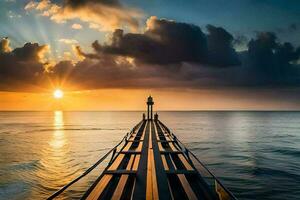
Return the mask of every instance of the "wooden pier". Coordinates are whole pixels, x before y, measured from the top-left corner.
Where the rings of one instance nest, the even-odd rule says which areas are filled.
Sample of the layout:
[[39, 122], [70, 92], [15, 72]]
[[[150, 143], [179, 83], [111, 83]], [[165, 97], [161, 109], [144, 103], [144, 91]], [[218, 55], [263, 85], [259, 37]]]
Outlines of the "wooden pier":
[[[196, 200], [194, 199], [209, 200], [219, 200], [236, 199], [208, 170], [198, 159], [185, 148], [162, 122], [158, 118], [158, 114], [153, 118], [152, 107], [154, 103], [152, 97], [149, 97], [147, 103], [148, 107], [147, 120], [144, 114], [143, 120], [137, 124], [131, 133], [127, 138], [125, 143], [119, 151], [114, 153], [109, 164], [100, 176], [85, 193], [82, 199], [92, 200], [101, 199], [110, 199], [117, 200], [130, 199], [134, 200], [171, 199], [180, 200], [185, 199]], [[200, 171], [198, 167], [199, 163], [204, 170]], [[210, 182], [205, 180], [208, 173]], [[206, 170], [206, 175], [202, 172]]]

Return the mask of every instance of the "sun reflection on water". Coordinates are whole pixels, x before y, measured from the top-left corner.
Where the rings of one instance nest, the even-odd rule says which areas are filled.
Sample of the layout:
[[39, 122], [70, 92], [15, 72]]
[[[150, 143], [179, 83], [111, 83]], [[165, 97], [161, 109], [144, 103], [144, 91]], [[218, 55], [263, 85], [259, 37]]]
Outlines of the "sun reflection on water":
[[60, 149], [64, 146], [66, 142], [63, 128], [64, 128], [63, 112], [61, 111], [55, 111], [54, 114], [54, 123], [53, 121], [54, 131], [52, 141], [50, 143], [51, 147], [55, 148], [56, 149]]
[[55, 191], [72, 180], [76, 174], [76, 168], [72, 167], [72, 160], [69, 155], [70, 151], [67, 134], [64, 129], [65, 124], [63, 111], [55, 111], [53, 114], [53, 128], [52, 135], [49, 139], [48, 146], [42, 150], [43, 154], [41, 161], [40, 160], [41, 165], [41, 169], [37, 172], [37, 176], [40, 180], [44, 180], [40, 183], [43, 189], [45, 189], [45, 193], [51, 191]]

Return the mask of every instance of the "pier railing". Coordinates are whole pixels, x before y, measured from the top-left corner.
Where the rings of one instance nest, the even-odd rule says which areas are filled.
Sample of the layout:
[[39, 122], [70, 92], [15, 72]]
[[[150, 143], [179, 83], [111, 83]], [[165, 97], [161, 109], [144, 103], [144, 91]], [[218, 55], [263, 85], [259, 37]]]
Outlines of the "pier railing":
[[220, 200], [237, 200], [237, 199], [221, 182], [204, 164], [200, 161], [194, 153], [187, 148], [185, 146], [171, 131], [168, 127], [167, 127], [161, 122], [160, 122], [164, 129], [168, 131], [169, 133], [180, 149], [182, 149], [189, 160], [190, 160], [201, 176], [205, 181], [211, 189], [213, 192], [214, 190], [217, 196], [218, 196]]

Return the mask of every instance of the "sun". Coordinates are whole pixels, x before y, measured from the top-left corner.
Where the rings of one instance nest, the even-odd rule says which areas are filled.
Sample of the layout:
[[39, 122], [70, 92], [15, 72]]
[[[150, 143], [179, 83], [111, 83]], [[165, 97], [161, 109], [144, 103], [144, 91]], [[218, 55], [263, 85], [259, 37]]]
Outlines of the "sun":
[[57, 99], [61, 99], [64, 95], [63, 91], [59, 89], [56, 89], [53, 93], [53, 97]]

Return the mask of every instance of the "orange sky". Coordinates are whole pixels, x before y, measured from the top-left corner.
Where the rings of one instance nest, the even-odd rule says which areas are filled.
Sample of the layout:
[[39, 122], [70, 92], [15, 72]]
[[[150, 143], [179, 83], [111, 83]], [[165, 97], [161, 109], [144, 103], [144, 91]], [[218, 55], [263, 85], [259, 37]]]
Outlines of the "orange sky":
[[[299, 3], [285, 7], [282, 3], [268, 4], [270, 11], [260, 16], [252, 16], [252, 11], [263, 9], [266, 4], [248, 3], [231, 4], [223, 11], [232, 13], [226, 17], [222, 12], [206, 12], [216, 10], [220, 5], [211, 1], [205, 6], [199, 1], [184, 5], [175, 1], [169, 1], [158, 5], [151, 1], [132, 3], [124, 2], [120, 4], [118, 0], [104, 2], [87, 0], [77, 1], [53, 0], [33, 0], [21, 1], [1, 0], [0, 5], [0, 19], [3, 25], [0, 29], [0, 110], [145, 110], [145, 100], [150, 93], [155, 99], [155, 109], [160, 110], [300, 110], [300, 54], [299, 27], [295, 20], [299, 18], [294, 9], [299, 8]], [[73, 92], [66, 92], [63, 99], [55, 99], [52, 94], [56, 87]], [[237, 21], [242, 12], [244, 17]], [[278, 8], [284, 9], [278, 13]]]
[[145, 100], [150, 93], [154, 98], [155, 104], [155, 109], [160, 110], [241, 110], [245, 109], [252, 110], [284, 110], [295, 109], [299, 110], [299, 104], [296, 100], [292, 102], [289, 97], [279, 96], [275, 93], [270, 94], [269, 90], [265, 91], [247, 90], [242, 91], [233, 89], [229, 90], [158, 90], [111, 89], [104, 89], [100, 90], [96, 90], [77, 92], [69, 92], [65, 93], [63, 98], [58, 100], [53, 98], [53, 93], [31, 93], [9, 92], [0, 92], [0, 110], [145, 110]]

